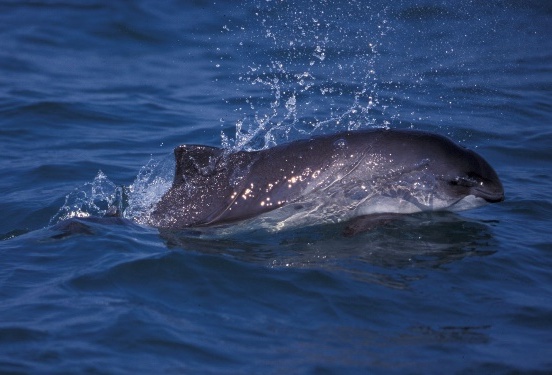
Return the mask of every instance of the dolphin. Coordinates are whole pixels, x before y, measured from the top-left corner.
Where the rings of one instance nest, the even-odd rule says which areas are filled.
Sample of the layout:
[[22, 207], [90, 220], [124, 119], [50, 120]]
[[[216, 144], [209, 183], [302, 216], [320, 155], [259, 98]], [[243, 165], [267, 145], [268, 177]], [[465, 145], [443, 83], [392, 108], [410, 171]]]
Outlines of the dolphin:
[[154, 207], [149, 219], [151, 225], [161, 228], [176, 230], [194, 227], [218, 226], [247, 220], [262, 225], [278, 228], [295, 225], [309, 225], [341, 222], [361, 217], [412, 213], [435, 210], [459, 211], [505, 200], [503, 186], [496, 172], [481, 156], [443, 136], [429, 132], [409, 130], [372, 129], [360, 131], [351, 131], [300, 140], [258, 151], [240, 151], [232, 153], [224, 149], [200, 145], [181, 145], [174, 150], [176, 169], [172, 186]]

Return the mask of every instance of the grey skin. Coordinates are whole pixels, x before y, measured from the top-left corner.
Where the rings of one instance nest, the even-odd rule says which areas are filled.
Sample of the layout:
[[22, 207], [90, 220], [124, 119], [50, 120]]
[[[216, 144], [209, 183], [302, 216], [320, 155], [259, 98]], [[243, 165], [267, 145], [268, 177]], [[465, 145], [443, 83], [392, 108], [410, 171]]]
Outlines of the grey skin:
[[227, 153], [222, 149], [197, 145], [182, 145], [175, 149], [176, 169], [173, 185], [157, 204], [151, 215], [150, 224], [161, 228], [182, 229], [190, 227], [215, 226], [254, 218], [260, 223], [274, 225], [284, 223], [296, 225], [309, 225], [328, 222], [338, 222], [371, 215], [400, 214], [432, 210], [461, 210], [504, 200], [504, 190], [496, 172], [481, 156], [440, 135], [419, 131], [391, 130], [378, 129], [342, 133], [297, 141], [260, 151]]

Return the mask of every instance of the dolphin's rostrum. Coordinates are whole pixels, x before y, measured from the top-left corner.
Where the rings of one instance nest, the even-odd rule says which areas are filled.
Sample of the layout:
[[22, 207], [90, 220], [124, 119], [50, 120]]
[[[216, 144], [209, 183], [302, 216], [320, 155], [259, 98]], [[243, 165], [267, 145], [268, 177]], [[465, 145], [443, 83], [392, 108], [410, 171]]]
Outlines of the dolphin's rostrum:
[[218, 148], [196, 145], [183, 145], [175, 148], [176, 168], [173, 185], [157, 204], [150, 218], [151, 225], [163, 228], [180, 229], [189, 227], [212, 226], [254, 218], [262, 225], [304, 225], [343, 221], [365, 215], [410, 213], [428, 210], [461, 210], [479, 206], [488, 202], [498, 202], [504, 199], [503, 187], [495, 171], [481, 156], [440, 135], [421, 131], [376, 129], [341, 133], [292, 142], [261, 151], [228, 153]]

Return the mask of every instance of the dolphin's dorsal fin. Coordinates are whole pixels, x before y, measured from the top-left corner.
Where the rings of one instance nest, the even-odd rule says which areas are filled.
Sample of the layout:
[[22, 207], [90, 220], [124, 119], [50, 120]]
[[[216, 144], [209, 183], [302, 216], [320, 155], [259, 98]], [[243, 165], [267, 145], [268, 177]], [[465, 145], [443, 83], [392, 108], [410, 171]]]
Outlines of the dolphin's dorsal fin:
[[174, 150], [176, 164], [175, 177], [173, 183], [175, 185], [183, 183], [185, 177], [190, 178], [202, 176], [207, 177], [212, 175], [215, 173], [217, 164], [223, 153], [223, 150], [219, 148], [200, 145], [181, 145]]

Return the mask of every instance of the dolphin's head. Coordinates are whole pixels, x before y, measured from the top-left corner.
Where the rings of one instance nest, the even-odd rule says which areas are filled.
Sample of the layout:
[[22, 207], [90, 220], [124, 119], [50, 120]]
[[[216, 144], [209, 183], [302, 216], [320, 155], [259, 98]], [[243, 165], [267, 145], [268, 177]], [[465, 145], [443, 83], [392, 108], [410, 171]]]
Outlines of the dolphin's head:
[[428, 171], [434, 176], [436, 198], [441, 202], [443, 208], [454, 210], [462, 210], [482, 205], [486, 203], [496, 203], [504, 200], [504, 190], [501, 182], [496, 172], [485, 159], [475, 152], [457, 144], [448, 138], [440, 135], [419, 131], [410, 132], [393, 132], [395, 141], [392, 148], [394, 158], [396, 163], [403, 165], [411, 165], [415, 163], [426, 166]]
[[[439, 157], [434, 159], [440, 170], [440, 184], [442, 189], [449, 196], [460, 200], [465, 197], [478, 198], [479, 203], [496, 203], [504, 200], [504, 190], [501, 182], [496, 172], [485, 159], [475, 152], [454, 143], [445, 138], [444, 145], [446, 148], [446, 152], [440, 152]], [[460, 203], [457, 208], [462, 209]]]
[[448, 190], [452, 193], [459, 196], [465, 196], [472, 195], [476, 197], [484, 199], [487, 203], [494, 203], [504, 201], [504, 190], [501, 182], [495, 170], [478, 154], [470, 150], [464, 149], [465, 156], [464, 162], [455, 168], [451, 169], [446, 175], [447, 178]]

